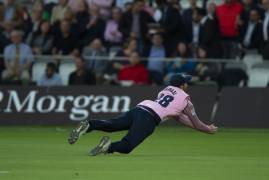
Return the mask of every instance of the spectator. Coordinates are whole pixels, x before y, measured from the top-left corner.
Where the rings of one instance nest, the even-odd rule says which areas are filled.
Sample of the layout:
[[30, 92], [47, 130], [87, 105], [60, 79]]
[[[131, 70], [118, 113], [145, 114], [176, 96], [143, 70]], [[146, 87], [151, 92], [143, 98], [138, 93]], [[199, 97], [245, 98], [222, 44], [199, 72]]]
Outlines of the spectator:
[[40, 26], [40, 25], [42, 21], [43, 6], [41, 5], [37, 5], [33, 7], [31, 14], [31, 27], [29, 29], [29, 33], [35, 33], [39, 30]]
[[64, 21], [61, 22], [61, 33], [60, 35], [55, 37], [53, 43], [53, 50], [52, 52], [55, 56], [56, 54], [61, 55], [68, 55], [73, 54], [78, 52], [78, 41], [77, 37], [72, 34], [71, 31], [71, 25], [69, 21], [64, 20]]
[[58, 0], [59, 4], [53, 8], [51, 18], [51, 22], [52, 24], [56, 22], [56, 21], [60, 21], [64, 19], [64, 15], [65, 11], [69, 9], [68, 2], [68, 0], [59, 0], [59, 2]]
[[158, 85], [162, 84], [163, 77], [164, 73], [165, 64], [162, 58], [166, 58], [167, 57], [166, 50], [163, 44], [163, 39], [161, 34], [154, 34], [152, 37], [152, 43], [151, 47], [148, 48], [147, 52], [145, 52], [145, 57], [148, 57], [148, 61], [147, 68], [149, 71], [150, 76], [150, 80], [155, 84], [159, 84]]
[[8, 22], [3, 23], [3, 28], [4, 28], [2, 32], [0, 34], [0, 52], [3, 53], [4, 49], [7, 45], [11, 43], [10, 39], [10, 35], [13, 29], [13, 25], [12, 23], [7, 21]]
[[26, 41], [28, 45], [30, 45], [32, 48], [34, 54], [50, 54], [52, 49], [53, 41], [53, 37], [50, 32], [50, 23], [47, 21], [43, 21], [40, 26], [40, 29], [36, 32], [34, 32], [30, 33]]
[[200, 10], [196, 9], [192, 11], [192, 23], [187, 26], [186, 24], [186, 36], [187, 41], [191, 47], [192, 48], [192, 52], [196, 52], [196, 50], [200, 42], [201, 34], [201, 21], [203, 17], [203, 13], [202, 10]]
[[115, 6], [121, 8], [123, 11], [127, 3], [131, 3], [135, 0], [115, 0]]
[[45, 5], [43, 1], [44, 0], [37, 0], [33, 1], [32, 13], [33, 12], [42, 10], [42, 16], [41, 14], [42, 20], [50, 21], [50, 13], [49, 11], [45, 9]]
[[239, 19], [240, 14], [242, 11], [242, 5], [236, 0], [225, 0], [225, 2], [217, 7], [216, 11], [216, 15], [218, 19], [221, 38], [222, 38], [222, 57], [226, 59], [231, 59], [236, 57], [238, 50], [238, 44], [239, 32], [237, 27], [237, 23]]
[[216, 81], [218, 77], [220, 66], [219, 68], [219, 64], [213, 63], [203, 62], [203, 60], [207, 59], [207, 53], [206, 49], [199, 47], [197, 50], [197, 56], [199, 59], [200, 60], [195, 69], [196, 73], [195, 73], [199, 78], [202, 81]]
[[167, 51], [168, 56], [172, 56], [172, 55], [175, 51], [177, 44], [177, 43], [185, 38], [184, 31], [184, 27], [182, 18], [178, 10], [170, 3], [169, 4], [165, 3], [159, 3], [160, 10], [161, 8], [162, 10], [162, 14], [161, 18], [159, 22], [164, 32], [164, 43], [168, 52]]
[[199, 41], [200, 41], [199, 46], [204, 47], [202, 48], [207, 49], [207, 56], [210, 58], [219, 58], [221, 57], [221, 53], [220, 34], [218, 24], [218, 23], [215, 17], [215, 11], [216, 5], [214, 2], [210, 1], [208, 1], [206, 5], [207, 10], [207, 14], [202, 18], [200, 27], [201, 29]]
[[33, 56], [31, 48], [27, 45], [22, 42], [23, 32], [19, 30], [13, 30], [11, 33], [11, 38], [12, 44], [8, 45], [4, 50], [4, 61], [6, 69], [2, 74], [2, 79], [4, 80], [11, 81], [15, 81], [20, 80], [29, 81], [30, 79], [30, 75], [29, 73], [31, 65], [32, 64], [34, 59]]
[[243, 26], [243, 25], [247, 26], [246, 25], [249, 20], [250, 16], [249, 17], [251, 9], [256, 9], [260, 15], [262, 20], [263, 18], [263, 10], [259, 7], [260, 6], [256, 4], [255, 0], [244, 0], [242, 1], [243, 5], [243, 9], [240, 15], [239, 26]]
[[198, 7], [197, 4], [197, 0], [188, 0], [189, 5], [190, 7], [183, 11], [183, 19], [185, 26], [191, 26], [191, 24], [193, 17], [193, 11], [202, 10], [202, 8]]
[[18, 27], [23, 30], [25, 35], [24, 38], [26, 37], [31, 30], [32, 22], [31, 17], [28, 11], [27, 7], [23, 6], [21, 9], [21, 23], [22, 21], [21, 25], [17, 26]]
[[100, 11], [101, 18], [102, 16], [105, 20], [106, 19], [110, 16], [110, 12], [112, 7], [112, 5], [114, 1], [115, 0], [87, 0], [89, 4], [90, 8], [91, 6], [95, 6], [99, 7]]
[[177, 50], [175, 56], [176, 54], [176, 59], [169, 63], [168, 64], [166, 70], [167, 74], [166, 79], [165, 77], [167, 83], [169, 83], [170, 76], [176, 73], [184, 73], [193, 74], [195, 70], [196, 63], [192, 61], [194, 60], [193, 59], [191, 55], [191, 51], [188, 47], [186, 43], [180, 42], [177, 46]]
[[74, 13], [76, 13], [80, 11], [81, 9], [81, 8], [82, 3], [84, 7], [84, 3], [87, 7], [87, 2], [84, 0], [69, 0], [68, 3], [68, 5]]
[[62, 21], [56, 21], [52, 26], [52, 33], [56, 36], [60, 35], [61, 33], [61, 22], [64, 21], [68, 21], [70, 24], [71, 31], [70, 29], [70, 31], [72, 35], [79, 37], [81, 32], [79, 30], [78, 32], [79, 26], [73, 13], [71, 9], [67, 9], [64, 13], [64, 17]]
[[138, 84], [136, 85], [148, 84], [148, 72], [144, 65], [140, 63], [139, 53], [132, 53], [129, 60], [130, 61], [130, 65], [124, 66], [120, 71], [118, 76], [118, 80], [123, 81], [131, 81], [131, 84]]
[[262, 42], [262, 24], [260, 21], [260, 17], [259, 13], [257, 9], [253, 9], [249, 11], [250, 15], [249, 16], [249, 20], [245, 22], [241, 27], [240, 25], [240, 42], [243, 49], [254, 49], [259, 50], [261, 46]]
[[136, 39], [131, 38], [127, 40], [126, 41], [123, 46], [123, 50], [118, 51], [116, 55], [116, 57], [130, 57], [133, 52], [137, 52], [138, 48], [137, 41]]
[[132, 10], [133, 4], [135, 2], [127, 2], [124, 4], [123, 11], [124, 13]]
[[[0, 53], [3, 54], [4, 50], [5, 47], [11, 43], [10, 38], [11, 31], [13, 30], [13, 26], [12, 23], [7, 21], [8, 22], [3, 23], [3, 28], [4, 28], [0, 34]], [[4, 70], [5, 69], [4, 64], [4, 59], [2, 58], [0, 58], [0, 80], [1, 82], [2, 73]]]
[[103, 83], [102, 82], [103, 79], [102, 74], [103, 74], [106, 67], [107, 62], [106, 59], [101, 59], [107, 57], [107, 54], [105, 49], [103, 46], [101, 39], [95, 38], [90, 45], [84, 48], [82, 52], [83, 58], [84, 59], [85, 59], [87, 70], [89, 70], [95, 73], [96, 75], [97, 84]]
[[75, 13], [76, 22], [78, 22], [78, 32], [80, 35], [80, 39], [84, 38], [83, 37], [83, 33], [85, 33], [87, 24], [88, 24], [89, 20], [88, 6], [85, 0], [78, 0], [80, 1], [75, 0], [73, 1], [78, 2], [78, 5], [76, 15]]
[[55, 86], [61, 86], [63, 85], [62, 80], [59, 74], [56, 72], [57, 68], [55, 64], [51, 62], [50, 62], [46, 64], [48, 65], [47, 66], [45, 72], [39, 80], [38, 79], [37, 85], [40, 86], [44, 86], [48, 87]]
[[[111, 75], [118, 74], [118, 72], [124, 65], [128, 65], [129, 63], [129, 62], [125, 60], [127, 60], [129, 59], [132, 53], [137, 52], [137, 41], [134, 39], [130, 39], [126, 41], [123, 46], [123, 49], [119, 50], [116, 54], [114, 59], [111, 61], [110, 61], [108, 66], [107, 67], [106, 73]], [[122, 59], [117, 59], [119, 58], [124, 58]]]
[[23, 21], [22, 10], [22, 9], [16, 2], [16, 0], [4, 0], [4, 4], [2, 5], [0, 5], [0, 21], [1, 23], [6, 22], [11, 22], [12, 24], [12, 25], [17, 27], [21, 25]]
[[269, 0], [263, 0], [262, 3], [264, 8], [266, 12], [265, 13], [265, 18], [263, 24], [263, 48], [262, 53], [264, 61], [265, 60], [269, 60]]
[[93, 41], [93, 40], [97, 38], [102, 40], [103, 42], [104, 38], [105, 23], [100, 16], [100, 11], [98, 7], [94, 5], [90, 7], [89, 12], [90, 16], [88, 16], [87, 24], [86, 24], [84, 33], [84, 40], [83, 45], [87, 45]]
[[80, 57], [75, 57], [75, 60], [76, 70], [70, 74], [69, 79], [69, 85], [92, 85], [96, 84], [95, 75], [90, 71], [86, 69], [85, 60]]
[[105, 38], [106, 42], [110, 45], [108, 46], [119, 45], [121, 44], [123, 35], [122, 34], [119, 30], [118, 28], [120, 19], [121, 17], [121, 10], [118, 8], [113, 8], [112, 13], [112, 19], [108, 21], [107, 22], [105, 32]]
[[136, 0], [131, 10], [128, 11], [123, 14], [122, 17], [119, 28], [122, 33], [125, 40], [129, 38], [129, 37], [134, 38], [136, 38], [138, 42], [138, 51], [141, 53], [143, 50], [144, 45], [146, 38], [148, 34], [148, 25], [153, 22], [154, 22], [153, 18], [146, 12], [143, 9], [143, 1], [139, 0]]

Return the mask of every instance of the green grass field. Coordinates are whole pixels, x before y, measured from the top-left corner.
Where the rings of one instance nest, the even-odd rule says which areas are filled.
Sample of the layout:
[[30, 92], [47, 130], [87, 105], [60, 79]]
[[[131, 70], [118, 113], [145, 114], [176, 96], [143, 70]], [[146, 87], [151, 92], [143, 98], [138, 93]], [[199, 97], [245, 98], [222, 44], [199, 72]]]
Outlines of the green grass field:
[[[162, 127], [157, 129], [155, 133], [129, 155], [124, 155], [116, 154], [93, 157], [87, 156], [88, 150], [98, 143], [100, 138], [106, 133], [94, 132], [85, 136], [76, 144], [72, 146], [67, 143], [66, 139], [71, 128], [63, 127], [0, 127], [0, 180], [106, 180], [120, 180], [124, 179], [146, 180], [150, 179], [159, 180], [236, 180], [269, 180], [269, 130], [242, 130], [230, 129], [222, 130], [216, 135], [208, 135], [193, 131], [188, 129], [172, 127]], [[119, 139], [124, 133], [110, 134], [113, 140]]]

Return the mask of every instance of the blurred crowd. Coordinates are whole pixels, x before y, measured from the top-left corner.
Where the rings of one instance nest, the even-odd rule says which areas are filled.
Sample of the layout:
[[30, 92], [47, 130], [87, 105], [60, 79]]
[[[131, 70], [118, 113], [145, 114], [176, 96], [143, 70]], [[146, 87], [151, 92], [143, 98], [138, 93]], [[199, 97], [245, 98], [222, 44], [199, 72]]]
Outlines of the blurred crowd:
[[[69, 76], [69, 84], [121, 84], [125, 85], [136, 84], [164, 84], [168, 82], [171, 74], [181, 72], [189, 73], [195, 76], [198, 81], [212, 81], [224, 83], [228, 79], [236, 83], [242, 80], [247, 80], [247, 74], [242, 70], [233, 71], [223, 70], [223, 64], [203, 62], [203, 59], [233, 59], [237, 58], [241, 59], [249, 52], [254, 52], [261, 55], [265, 60], [269, 59], [269, 0], [225, 0], [218, 5], [212, 0], [203, 1], [199, 7], [196, 0], [187, 0], [188, 8], [182, 8], [180, 0], [158, 0], [154, 1], [138, 0], [34, 0], [25, 6], [18, 0], [4, 0], [0, 5], [0, 52], [3, 56], [0, 61], [1, 83], [15, 83], [22, 82], [29, 83], [33, 77], [31, 71], [36, 60], [35, 55], [51, 55], [51, 60], [47, 64], [44, 74], [36, 83], [41, 86], [47, 86], [62, 85], [62, 80], [58, 73], [61, 62], [59, 57], [69, 55], [73, 57], [76, 68]], [[108, 57], [112, 57], [110, 61], [106, 61]], [[199, 62], [193, 61], [198, 58]]]

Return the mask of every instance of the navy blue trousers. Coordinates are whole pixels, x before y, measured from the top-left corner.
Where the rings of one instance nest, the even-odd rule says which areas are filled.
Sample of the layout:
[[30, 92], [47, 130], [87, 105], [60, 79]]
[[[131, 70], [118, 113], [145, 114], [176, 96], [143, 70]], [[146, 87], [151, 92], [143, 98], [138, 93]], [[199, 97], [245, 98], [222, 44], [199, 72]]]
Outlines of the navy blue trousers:
[[110, 153], [116, 152], [128, 154], [129, 153], [149, 136], [153, 133], [155, 128], [158, 124], [154, 118], [150, 113], [143, 109], [137, 107], [116, 118], [108, 120], [91, 120], [90, 123], [91, 127], [89, 131], [94, 130], [96, 130], [108, 132], [115, 132], [119, 131], [128, 130], [128, 132], [121, 140], [117, 142], [113, 142], [110, 147], [109, 152]]

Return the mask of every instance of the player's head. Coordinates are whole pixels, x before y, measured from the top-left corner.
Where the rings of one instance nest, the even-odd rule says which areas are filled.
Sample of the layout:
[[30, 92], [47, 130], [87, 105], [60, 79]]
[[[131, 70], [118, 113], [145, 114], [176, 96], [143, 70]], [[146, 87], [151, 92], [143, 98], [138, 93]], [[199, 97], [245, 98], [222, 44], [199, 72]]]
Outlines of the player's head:
[[188, 82], [190, 82], [192, 78], [192, 77], [193, 76], [182, 73], [179, 73], [172, 75], [170, 79], [170, 85], [172, 86], [181, 88], [182, 90], [186, 91], [188, 87]]

